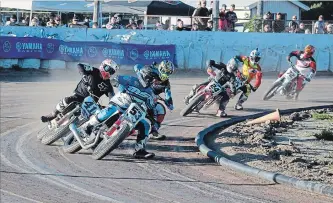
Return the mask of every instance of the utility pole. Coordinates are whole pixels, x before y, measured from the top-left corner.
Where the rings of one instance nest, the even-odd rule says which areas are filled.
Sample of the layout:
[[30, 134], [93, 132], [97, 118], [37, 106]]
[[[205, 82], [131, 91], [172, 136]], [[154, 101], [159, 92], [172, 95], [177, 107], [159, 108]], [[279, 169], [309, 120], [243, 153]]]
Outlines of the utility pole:
[[257, 16], [263, 17], [263, 0], [259, 0], [257, 3]]
[[218, 30], [218, 26], [219, 10], [219, 0], [214, 0], [213, 3], [212, 9], [213, 21], [213, 30], [216, 31]]
[[98, 27], [102, 26], [100, 25], [99, 25], [98, 21], [100, 5], [99, 0], [94, 0], [94, 4], [93, 17], [93, 22], [97, 22], [98, 24]]

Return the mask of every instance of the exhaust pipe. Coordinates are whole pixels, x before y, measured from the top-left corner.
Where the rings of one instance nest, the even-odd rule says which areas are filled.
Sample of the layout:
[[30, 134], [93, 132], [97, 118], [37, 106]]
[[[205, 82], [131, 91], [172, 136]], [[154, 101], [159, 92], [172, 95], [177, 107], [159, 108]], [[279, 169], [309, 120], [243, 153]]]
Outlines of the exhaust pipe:
[[79, 110], [80, 108], [80, 106], [78, 106], [75, 108], [60, 119], [57, 121], [57, 125], [59, 126], [62, 125], [65, 120], [71, 117], [74, 113], [75, 112]]
[[77, 129], [76, 125], [74, 123], [70, 124], [69, 128], [74, 135], [75, 139], [78, 141], [82, 148], [86, 150], [91, 148], [91, 147], [95, 146], [98, 140], [99, 136], [100, 135], [96, 136], [95, 135], [94, 142], [90, 144], [88, 144], [86, 145], [82, 139], [78, 130]]

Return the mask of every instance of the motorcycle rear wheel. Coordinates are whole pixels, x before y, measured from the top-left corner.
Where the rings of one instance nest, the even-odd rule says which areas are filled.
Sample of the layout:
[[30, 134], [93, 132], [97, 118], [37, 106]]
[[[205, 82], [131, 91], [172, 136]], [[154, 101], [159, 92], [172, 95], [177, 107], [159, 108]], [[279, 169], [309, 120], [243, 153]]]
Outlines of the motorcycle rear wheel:
[[129, 134], [131, 131], [131, 130], [130, 126], [126, 123], [125, 124], [121, 124], [117, 130], [118, 131], [116, 135], [112, 135], [111, 137], [107, 137], [107, 139], [103, 139], [94, 150], [92, 156], [93, 159], [98, 160], [102, 159], [110, 153], [120, 145], [123, 141]]

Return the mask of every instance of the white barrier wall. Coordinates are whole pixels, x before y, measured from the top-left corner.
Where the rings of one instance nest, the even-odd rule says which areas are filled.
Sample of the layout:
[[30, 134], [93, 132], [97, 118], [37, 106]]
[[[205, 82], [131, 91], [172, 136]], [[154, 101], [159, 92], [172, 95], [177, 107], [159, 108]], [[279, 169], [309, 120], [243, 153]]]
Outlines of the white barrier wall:
[[[264, 72], [273, 71], [279, 71], [288, 67], [285, 57], [293, 50], [301, 49], [307, 44], [313, 44], [316, 48], [316, 52], [315, 57], [319, 71], [333, 71], [333, 35], [314, 35], [279, 33], [235, 33], [213, 32], [157, 31], [153, 30], [149, 31], [129, 30], [84, 29], [62, 28], [49, 28], [13, 27], [0, 27], [0, 34], [5, 37], [9, 32], [21, 37], [25, 36], [48, 37], [53, 35], [56, 39], [78, 41], [105, 41], [121, 43], [148, 44], [176, 44], [176, 52], [177, 66], [182, 69], [200, 69], [205, 68], [205, 64], [207, 60], [212, 59], [225, 62], [230, 58], [238, 54], [248, 54], [253, 49], [257, 47], [261, 50], [262, 54], [261, 66]], [[28, 59], [12, 60], [2, 59], [0, 62], [0, 67], [7, 67], [10, 62], [21, 65], [24, 68], [36, 68], [40, 67], [47, 68], [64, 68], [69, 65], [63, 66], [66, 62], [56, 61], [45, 61], [31, 60], [24, 62]]]

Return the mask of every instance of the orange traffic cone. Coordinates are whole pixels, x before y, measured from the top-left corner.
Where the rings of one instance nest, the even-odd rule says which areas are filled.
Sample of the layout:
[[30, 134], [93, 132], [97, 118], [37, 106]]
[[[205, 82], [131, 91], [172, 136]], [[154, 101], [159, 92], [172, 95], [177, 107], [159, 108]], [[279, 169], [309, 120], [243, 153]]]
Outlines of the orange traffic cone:
[[263, 123], [269, 120], [272, 121], [280, 121], [281, 119], [279, 109], [275, 109], [277, 110], [274, 112], [261, 117], [253, 120], [246, 123], [246, 125], [250, 125], [254, 124]]

